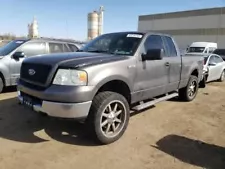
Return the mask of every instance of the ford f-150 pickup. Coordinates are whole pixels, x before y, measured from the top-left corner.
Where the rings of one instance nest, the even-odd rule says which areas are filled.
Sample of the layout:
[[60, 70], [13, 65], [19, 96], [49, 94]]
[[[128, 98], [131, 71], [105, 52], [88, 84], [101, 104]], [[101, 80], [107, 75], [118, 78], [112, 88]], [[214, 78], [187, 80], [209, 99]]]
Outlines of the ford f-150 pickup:
[[176, 97], [185, 101], [192, 101], [197, 95], [199, 84], [203, 76], [203, 66], [204, 60], [199, 57], [189, 57], [181, 56], [178, 47], [173, 38], [168, 35], [159, 34], [147, 32], [119, 32], [101, 35], [88, 43], [78, 51], [73, 53], [55, 54], [26, 58], [22, 63], [20, 77], [17, 83], [18, 97], [21, 104], [30, 107], [35, 111], [45, 113], [50, 116], [64, 118], [71, 118], [85, 121], [95, 138], [102, 144], [109, 144], [119, 139], [124, 133], [128, 125], [130, 113], [134, 111], [139, 111], [149, 107], [161, 101], [170, 99]]

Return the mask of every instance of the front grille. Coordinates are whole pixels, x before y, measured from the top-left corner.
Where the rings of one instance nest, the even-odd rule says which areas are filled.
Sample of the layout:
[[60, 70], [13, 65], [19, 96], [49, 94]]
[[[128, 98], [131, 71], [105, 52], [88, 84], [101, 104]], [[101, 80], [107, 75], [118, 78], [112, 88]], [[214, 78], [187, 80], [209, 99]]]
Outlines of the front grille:
[[46, 89], [46, 87], [41, 86], [34, 84], [29, 83], [25, 81], [22, 79], [20, 79], [20, 84], [22, 84], [22, 85], [27, 87], [33, 89], [40, 91], [42, 91]]
[[[32, 83], [33, 81], [33, 83], [45, 85], [47, 81], [49, 75], [52, 68], [52, 66], [50, 65], [39, 64], [31, 63], [22, 63], [20, 75], [22, 79], [26, 80]], [[33, 74], [29, 74], [30, 69], [31, 70], [33, 70], [36, 72]]]

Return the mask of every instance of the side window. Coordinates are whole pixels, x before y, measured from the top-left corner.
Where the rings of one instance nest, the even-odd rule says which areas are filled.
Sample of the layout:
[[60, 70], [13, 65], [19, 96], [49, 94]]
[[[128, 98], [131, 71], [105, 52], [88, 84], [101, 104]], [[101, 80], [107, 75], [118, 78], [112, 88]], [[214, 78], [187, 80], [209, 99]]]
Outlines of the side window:
[[219, 63], [223, 62], [223, 59], [217, 56], [213, 56], [215, 57], [215, 62], [218, 63]]
[[209, 61], [209, 63], [215, 63], [215, 56], [213, 55], [211, 55]]
[[167, 55], [170, 57], [176, 57], [177, 55], [177, 53], [176, 48], [173, 41], [171, 37], [165, 36], [164, 35], [165, 44], [167, 52]]
[[76, 52], [78, 49], [75, 45], [71, 44], [68, 44], [69, 47], [72, 52]]
[[62, 51], [67, 52], [71, 52], [70, 48], [65, 44], [63, 44], [63, 46], [64, 50]]
[[164, 53], [165, 51], [165, 50], [161, 36], [157, 35], [151, 35], [148, 37], [147, 38], [144, 44], [144, 51], [146, 54], [147, 50], [152, 49], [164, 49]]
[[49, 52], [52, 53], [63, 53], [63, 44], [57, 43], [49, 43]]
[[20, 51], [24, 52], [25, 56], [29, 57], [32, 56], [43, 54], [47, 53], [46, 52], [46, 47], [45, 43], [39, 42], [29, 42], [31, 43], [26, 43], [22, 46], [21, 47], [18, 51]]

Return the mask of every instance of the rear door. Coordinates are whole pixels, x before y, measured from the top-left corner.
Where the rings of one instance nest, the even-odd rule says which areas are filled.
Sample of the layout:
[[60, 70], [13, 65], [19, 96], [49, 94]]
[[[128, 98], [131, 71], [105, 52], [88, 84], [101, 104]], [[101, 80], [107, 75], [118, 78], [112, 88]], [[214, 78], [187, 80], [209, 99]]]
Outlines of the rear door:
[[63, 53], [64, 52], [64, 48], [62, 43], [51, 42], [47, 43], [49, 44], [49, 53]]
[[63, 44], [63, 48], [64, 52], [72, 52], [69, 47], [68, 44], [64, 43], [66, 44]]
[[166, 63], [165, 64], [165, 65], [168, 70], [168, 83], [169, 83], [166, 89], [166, 92], [170, 92], [175, 90], [178, 89], [180, 80], [181, 72], [181, 56], [178, 54], [172, 38], [168, 36], [163, 36], [163, 40], [165, 45], [166, 51], [166, 56], [164, 59]]
[[72, 52], [76, 52], [78, 49], [78, 47], [76, 45], [72, 44], [68, 44], [69, 47]]

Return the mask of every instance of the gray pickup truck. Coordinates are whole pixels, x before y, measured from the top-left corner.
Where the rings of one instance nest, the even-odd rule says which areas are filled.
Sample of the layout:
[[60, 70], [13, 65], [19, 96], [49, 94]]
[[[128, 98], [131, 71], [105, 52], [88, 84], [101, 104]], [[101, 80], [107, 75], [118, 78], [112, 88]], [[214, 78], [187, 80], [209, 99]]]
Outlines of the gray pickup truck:
[[18, 97], [21, 104], [31, 108], [35, 111], [45, 113], [50, 116], [64, 118], [71, 118], [85, 121], [95, 138], [102, 144], [109, 144], [119, 139], [125, 131], [128, 125], [130, 114], [133, 111], [139, 111], [149, 107], [161, 101], [170, 99], [177, 96], [184, 101], [191, 101], [196, 97], [200, 80], [202, 76], [204, 59], [197, 57], [181, 57], [177, 46], [173, 38], [167, 35], [139, 32], [119, 32], [101, 35], [87, 44], [78, 52], [72, 53], [48, 55], [28, 58], [23, 61], [17, 87], [18, 91]]

